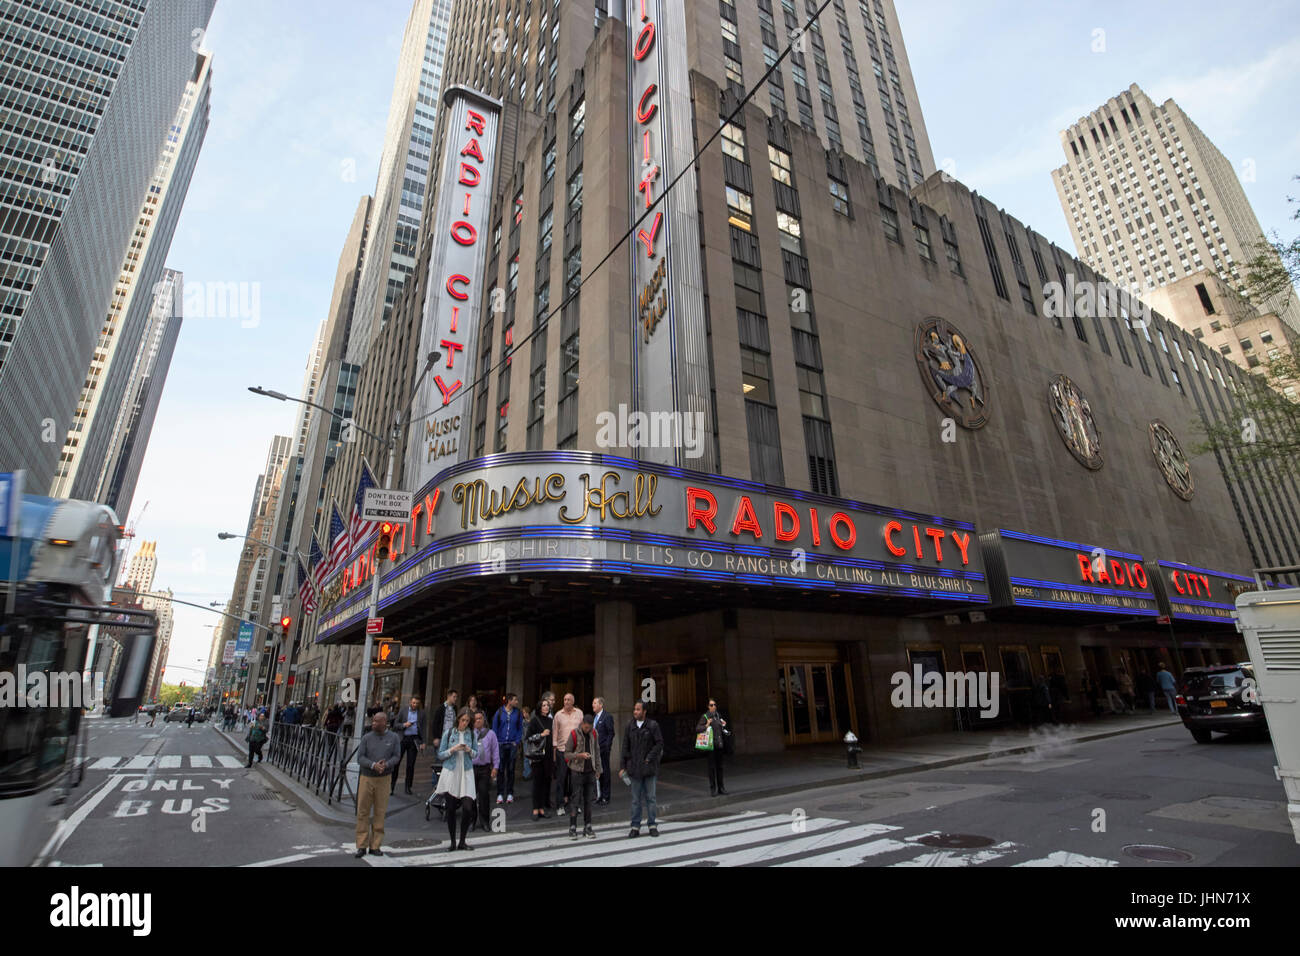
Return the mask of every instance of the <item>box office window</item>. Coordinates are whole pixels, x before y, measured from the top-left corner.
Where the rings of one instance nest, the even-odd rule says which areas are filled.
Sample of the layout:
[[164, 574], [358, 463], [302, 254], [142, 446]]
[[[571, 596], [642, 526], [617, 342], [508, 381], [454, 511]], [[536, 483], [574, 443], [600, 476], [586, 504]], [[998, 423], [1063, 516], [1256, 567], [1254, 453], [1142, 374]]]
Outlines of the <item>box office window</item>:
[[922, 678], [926, 674], [933, 672], [943, 675], [946, 669], [944, 651], [942, 647], [934, 646], [924, 647], [908, 648], [909, 671], [913, 670], [918, 663], [921, 667]]
[[1028, 650], [1026, 646], [1000, 646], [999, 653], [1004, 683], [1007, 688], [1025, 689], [1032, 687], [1032, 672]]

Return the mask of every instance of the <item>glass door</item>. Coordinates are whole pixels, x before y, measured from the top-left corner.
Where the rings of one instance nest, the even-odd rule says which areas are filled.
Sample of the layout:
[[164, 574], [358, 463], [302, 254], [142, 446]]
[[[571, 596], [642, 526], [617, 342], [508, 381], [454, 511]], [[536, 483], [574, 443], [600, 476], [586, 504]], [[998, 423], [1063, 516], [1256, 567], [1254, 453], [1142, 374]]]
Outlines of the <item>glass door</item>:
[[783, 664], [778, 667], [777, 680], [783, 700], [783, 729], [788, 743], [812, 743], [837, 741], [854, 723], [854, 710], [847, 665], [837, 662], [806, 662]]

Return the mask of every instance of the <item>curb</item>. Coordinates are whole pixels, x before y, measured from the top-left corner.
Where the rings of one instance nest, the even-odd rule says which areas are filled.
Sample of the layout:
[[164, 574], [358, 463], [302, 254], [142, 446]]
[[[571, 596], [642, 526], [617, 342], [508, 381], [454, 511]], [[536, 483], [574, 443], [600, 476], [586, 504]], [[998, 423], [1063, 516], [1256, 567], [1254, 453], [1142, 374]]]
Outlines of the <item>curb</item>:
[[[753, 801], [833, 787], [864, 780], [882, 779], [1032, 752], [1040, 748], [1044, 741], [1005, 747], [980, 753], [939, 759], [921, 764], [868, 771], [848, 771], [839, 775], [791, 785], [779, 785], [727, 794], [722, 797], [687, 797], [680, 801], [658, 801], [658, 813], [672, 812], [686, 816], [743, 801]], [[322, 824], [354, 825], [354, 814], [336, 811], [287, 774], [267, 762], [256, 764], [285, 793], [292, 794], [295, 802]], [[1157, 730], [1182, 723], [1178, 717], [1166, 721], [1084, 734], [1052, 743], [1065, 747], [1145, 731]], [[218, 728], [218, 732], [234, 745], [239, 746], [227, 732]], [[397, 813], [422, 806], [418, 803], [399, 809]], [[387, 829], [394, 830], [391, 812]], [[596, 814], [596, 820], [612, 811]], [[406, 829], [402, 820], [396, 827]], [[558, 814], [548, 820], [559, 820]], [[421, 828], [427, 825], [420, 819]]]

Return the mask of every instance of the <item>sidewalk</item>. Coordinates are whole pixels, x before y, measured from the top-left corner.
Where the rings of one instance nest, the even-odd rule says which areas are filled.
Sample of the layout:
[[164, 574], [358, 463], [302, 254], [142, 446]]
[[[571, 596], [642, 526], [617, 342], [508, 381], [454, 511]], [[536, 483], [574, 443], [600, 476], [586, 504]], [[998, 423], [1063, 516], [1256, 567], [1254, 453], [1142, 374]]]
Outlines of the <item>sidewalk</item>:
[[[1081, 724], [1045, 725], [1037, 728], [944, 733], [905, 738], [883, 745], [867, 745], [859, 755], [859, 769], [849, 769], [843, 744], [814, 745], [770, 753], [731, 757], [725, 764], [726, 797], [709, 797], [707, 770], [703, 759], [664, 763], [657, 784], [658, 814], [679, 816], [722, 807], [738, 801], [772, 797], [841, 784], [963, 764], [1019, 754], [1033, 754], [1038, 760], [1059, 757], [1079, 743], [1118, 735], [1179, 725], [1179, 717], [1158, 711], [1153, 715], [1110, 715]], [[414, 796], [404, 795], [404, 765], [387, 813], [387, 831], [393, 839], [441, 837], [446, 831], [435, 811], [430, 822], [424, 819], [424, 802], [430, 792], [430, 752], [427, 748], [416, 764]], [[268, 762], [256, 765], [284, 792], [290, 793], [313, 814], [324, 821], [353, 826], [355, 819], [353, 798], [332, 805]], [[551, 815], [544, 824], [531, 820], [531, 782], [516, 771], [515, 802], [506, 806], [508, 826], [523, 829], [567, 825], [567, 818]], [[631, 809], [626, 787], [617, 780], [617, 764], [611, 777], [611, 804], [593, 809], [596, 823], [626, 820]], [[243, 754], [248, 754], [242, 731], [231, 733], [215, 728]]]

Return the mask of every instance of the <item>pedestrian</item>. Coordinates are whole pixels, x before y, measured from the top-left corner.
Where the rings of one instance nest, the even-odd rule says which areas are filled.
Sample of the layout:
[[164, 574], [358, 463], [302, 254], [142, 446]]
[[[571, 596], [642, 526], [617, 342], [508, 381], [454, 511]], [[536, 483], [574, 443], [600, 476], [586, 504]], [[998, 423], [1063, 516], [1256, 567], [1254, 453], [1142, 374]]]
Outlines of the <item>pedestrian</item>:
[[544, 696], [531, 718], [527, 731], [527, 741], [530, 746], [525, 753], [525, 758], [531, 760], [533, 788], [532, 800], [533, 806], [532, 815], [534, 819], [544, 819], [547, 815], [545, 811], [551, 807], [551, 782], [553, 773], [554, 753], [551, 740], [553, 727], [553, 719], [550, 713], [551, 701]]
[[466, 705], [472, 714], [477, 713], [480, 709], [479, 701], [476, 695], [471, 694], [468, 699]]
[[[445, 794], [446, 816], [450, 840], [449, 851], [471, 849], [466, 843], [466, 836], [475, 812], [476, 791], [472, 760], [477, 754], [477, 741], [470, 727], [471, 713], [468, 708], [462, 708], [457, 715], [454, 725], [444, 733], [439, 753], [443, 763], [435, 793]], [[456, 839], [456, 824], [458, 811], [460, 819], [459, 844]]]
[[1099, 694], [1095, 682], [1092, 678], [1090, 672], [1083, 670], [1081, 678], [1081, 691], [1083, 695], [1089, 702], [1095, 718], [1100, 718], [1102, 711]]
[[343, 724], [344, 714], [342, 704], [336, 704], [327, 714], [325, 718], [324, 727], [325, 731], [329, 733], [338, 733]]
[[710, 734], [709, 742], [712, 748], [704, 750], [708, 773], [711, 796], [727, 795], [723, 782], [723, 763], [725, 740], [730, 735], [724, 715], [718, 710], [716, 699], [710, 698], [707, 704], [707, 711], [697, 720], [696, 735]]
[[1117, 676], [1118, 689], [1127, 713], [1133, 713], [1135, 709], [1135, 687], [1133, 679], [1126, 668], [1121, 667]]
[[597, 780], [602, 768], [598, 738], [594, 731], [591, 719], [585, 717], [579, 727], [571, 732], [566, 743], [565, 757], [571, 789], [571, 799], [569, 803], [569, 837], [576, 840], [577, 834], [576, 825], [579, 801], [582, 807], [584, 823], [583, 836], [594, 838], [596, 834], [592, 826], [592, 802], [595, 795]]
[[567, 806], [569, 798], [567, 764], [563, 756], [570, 733], [581, 725], [584, 715], [575, 705], [575, 699], [573, 693], [565, 693], [562, 707], [555, 713], [553, 739], [556, 752], [554, 757], [556, 780], [556, 807]]
[[1176, 700], [1176, 681], [1173, 675], [1166, 668], [1163, 662], [1157, 664], [1157, 671], [1155, 678], [1157, 686], [1166, 698], [1171, 713], [1177, 713]]
[[517, 696], [512, 693], [507, 693], [504, 706], [498, 709], [492, 720], [492, 729], [496, 737], [500, 751], [500, 774], [496, 804], [507, 803], [512, 803], [514, 799], [513, 791], [516, 754], [522, 738], [524, 723], [517, 707]]
[[423, 736], [427, 715], [421, 708], [419, 698], [413, 696], [408, 705], [397, 712], [394, 728], [401, 740], [401, 753], [397, 762], [393, 764], [390, 788], [390, 795], [395, 789], [401, 759], [406, 759], [405, 790], [406, 795], [412, 795], [417, 754], [424, 749], [424, 740]]
[[[520, 710], [521, 724], [522, 727], [521, 736], [527, 734], [527, 729], [530, 723], [532, 714], [532, 709], [527, 706], [521, 706]], [[524, 780], [530, 780], [532, 773], [532, 762], [525, 756], [522, 760], [522, 776]], [[521, 742], [520, 750], [522, 755], [523, 747]]]
[[150, 708], [150, 717], [149, 722], [147, 726], [154, 727], [158, 712], [158, 708], [156, 705]]
[[614, 720], [605, 710], [605, 703], [603, 697], [595, 697], [592, 702], [592, 726], [596, 733], [600, 762], [600, 768], [597, 779], [597, 805], [605, 805], [610, 802], [611, 762], [610, 756], [615, 733]]
[[431, 731], [436, 731], [437, 736], [434, 740], [435, 745], [440, 746], [441, 739], [446, 733], [455, 728], [457, 712], [458, 691], [449, 688], [446, 692], [444, 701], [441, 706], [437, 721]]
[[187, 714], [186, 720], [187, 730], [191, 729], [195, 720], [196, 714], [194, 707], [190, 707]]
[[397, 735], [388, 729], [387, 715], [381, 709], [372, 716], [371, 731], [362, 737], [356, 758], [360, 773], [357, 797], [356, 848], [355, 856], [360, 859], [368, 851], [371, 855], [381, 856], [389, 794], [383, 791], [382, 786], [390, 772], [390, 768], [400, 757], [401, 745]]
[[474, 716], [475, 755], [472, 762], [475, 780], [477, 811], [477, 829], [487, 832], [490, 828], [489, 810], [490, 793], [492, 786], [498, 782], [501, 759], [499, 741], [494, 731], [487, 726], [486, 715], [479, 710]]
[[250, 726], [246, 739], [250, 746], [248, 762], [247, 767], [251, 768], [255, 755], [259, 763], [263, 761], [262, 749], [267, 739], [267, 722], [263, 719], [259, 719]]
[[1148, 710], [1149, 714], [1154, 714], [1155, 693], [1156, 689], [1155, 684], [1148, 671], [1143, 670], [1138, 673], [1136, 681], [1136, 692], [1140, 700], [1144, 699], [1148, 704]]
[[657, 837], [656, 813], [657, 809], [656, 792], [657, 775], [664, 748], [662, 732], [656, 721], [648, 718], [644, 702], [639, 700], [634, 704], [633, 717], [626, 729], [622, 745], [620, 777], [631, 786], [631, 826], [629, 837], [639, 837], [644, 804], [650, 836]]

